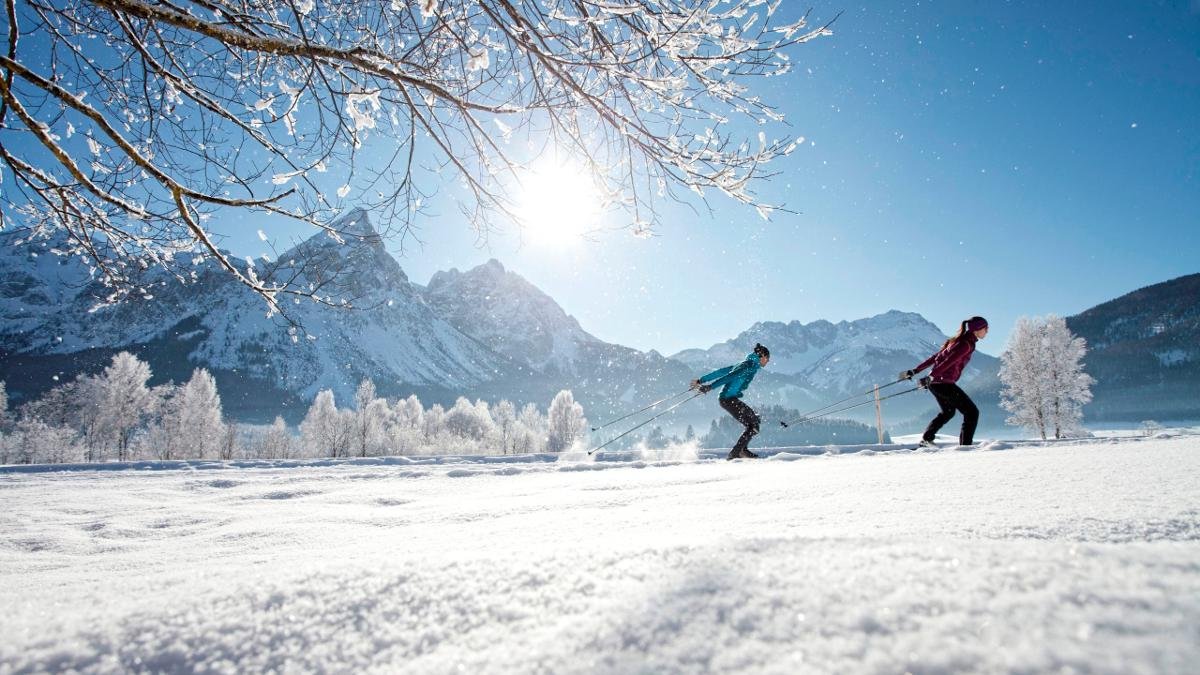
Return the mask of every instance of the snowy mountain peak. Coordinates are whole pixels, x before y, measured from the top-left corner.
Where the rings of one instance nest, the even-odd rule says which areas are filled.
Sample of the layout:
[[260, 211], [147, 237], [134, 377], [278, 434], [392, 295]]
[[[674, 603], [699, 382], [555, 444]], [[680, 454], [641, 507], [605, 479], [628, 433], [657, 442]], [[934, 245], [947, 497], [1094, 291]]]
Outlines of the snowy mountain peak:
[[435, 273], [425, 291], [426, 301], [460, 330], [500, 353], [527, 364], [539, 371], [551, 366], [563, 371], [571, 371], [581, 346], [600, 342], [583, 330], [576, 319], [568, 314], [550, 297], [518, 274], [507, 270], [498, 260], [492, 259], [463, 273], [456, 269]]

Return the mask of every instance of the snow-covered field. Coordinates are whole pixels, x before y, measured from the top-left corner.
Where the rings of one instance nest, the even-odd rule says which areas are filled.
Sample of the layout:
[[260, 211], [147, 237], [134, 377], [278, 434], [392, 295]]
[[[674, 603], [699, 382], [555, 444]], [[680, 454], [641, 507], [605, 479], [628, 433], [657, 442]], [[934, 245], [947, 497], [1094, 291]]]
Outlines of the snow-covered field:
[[510, 673], [836, 672], [841, 673], [1042, 672], [1195, 673], [1200, 662], [1200, 436], [1146, 439], [1113, 438], [1059, 443], [993, 443], [974, 451], [807, 454], [784, 451], [759, 461], [548, 458], [322, 462], [142, 465], [141, 470], [0, 471], [0, 672], [95, 671]]

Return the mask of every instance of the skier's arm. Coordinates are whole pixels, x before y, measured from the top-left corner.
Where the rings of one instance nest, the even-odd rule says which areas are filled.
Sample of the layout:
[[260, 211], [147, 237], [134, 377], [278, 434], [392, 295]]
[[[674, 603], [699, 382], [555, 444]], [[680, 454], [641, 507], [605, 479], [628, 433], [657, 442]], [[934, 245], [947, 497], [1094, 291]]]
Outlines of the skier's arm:
[[[734, 376], [752, 365], [751, 360], [746, 360], [736, 365], [714, 371], [700, 379], [701, 384], [708, 384], [713, 388], [724, 385]], [[709, 378], [715, 376], [715, 379], [708, 381]]]
[[711, 381], [724, 377], [730, 374], [735, 370], [736, 366], [730, 366], [718, 369], [700, 377], [696, 381], [701, 384], [707, 384]]
[[961, 357], [972, 346], [965, 340], [959, 340], [952, 345], [940, 351], [932, 356], [915, 369], [914, 372], [922, 372], [926, 367], [935, 366], [947, 362], [951, 362]]

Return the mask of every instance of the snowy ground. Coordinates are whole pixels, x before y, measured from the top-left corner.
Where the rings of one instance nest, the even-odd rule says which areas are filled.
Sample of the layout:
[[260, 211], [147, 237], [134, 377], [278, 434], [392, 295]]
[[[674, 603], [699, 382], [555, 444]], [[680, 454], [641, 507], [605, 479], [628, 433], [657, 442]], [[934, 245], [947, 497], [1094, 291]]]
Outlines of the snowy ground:
[[562, 458], [324, 462], [140, 465], [140, 469], [0, 472], [0, 671], [100, 671], [503, 673], [839, 672], [860, 673], [1023, 672], [1194, 673], [1200, 660], [1200, 436], [1039, 444], [994, 442], [976, 451], [853, 453], [780, 452], [763, 460], [741, 462]]

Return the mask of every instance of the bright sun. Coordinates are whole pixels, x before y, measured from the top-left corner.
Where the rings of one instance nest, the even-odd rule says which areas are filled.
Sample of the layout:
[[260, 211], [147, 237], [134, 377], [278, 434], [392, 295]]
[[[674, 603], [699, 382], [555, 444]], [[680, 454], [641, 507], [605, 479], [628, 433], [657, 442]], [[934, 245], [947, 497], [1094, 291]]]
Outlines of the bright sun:
[[564, 248], [582, 240], [584, 234], [598, 227], [602, 210], [600, 193], [588, 172], [577, 165], [548, 163], [529, 171], [521, 179], [522, 188], [518, 199], [516, 213], [522, 227], [522, 238], [527, 243], [558, 249]]

